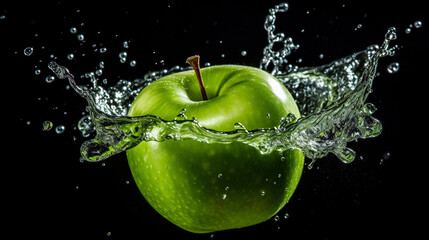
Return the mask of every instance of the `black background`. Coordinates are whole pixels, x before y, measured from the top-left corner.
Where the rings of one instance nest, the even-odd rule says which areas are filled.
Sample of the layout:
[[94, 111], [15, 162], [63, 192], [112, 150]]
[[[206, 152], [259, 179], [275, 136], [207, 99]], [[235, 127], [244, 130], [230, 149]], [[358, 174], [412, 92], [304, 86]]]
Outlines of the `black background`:
[[[199, 54], [203, 62], [209, 62], [213, 65], [226, 63], [258, 66], [267, 40], [263, 26], [268, 9], [281, 1], [220, 2], [190, 1], [117, 2], [87, 3], [57, 1], [50, 3], [0, 4], [1, 58], [1, 74], [4, 139], [1, 170], [2, 179], [3, 218], [14, 239], [25, 237], [39, 237], [45, 239], [63, 239], [71, 236], [81, 239], [159, 239], [165, 237], [178, 239], [338, 239], [404, 237], [420, 236], [427, 217], [426, 191], [427, 175], [426, 104], [428, 39], [426, 6], [414, 2], [379, 4], [365, 4], [359, 0], [353, 3], [338, 1], [316, 3], [305, 1], [289, 1], [290, 8], [287, 13], [278, 14], [276, 32], [283, 31], [302, 47], [288, 58], [294, 64], [301, 58], [300, 66], [315, 66], [327, 63], [363, 49], [372, 44], [381, 44], [387, 29], [393, 26], [398, 29], [398, 38], [394, 43], [400, 47], [395, 56], [381, 59], [369, 102], [374, 103], [378, 109], [374, 116], [383, 123], [384, 131], [379, 137], [349, 144], [358, 153], [354, 163], [345, 165], [331, 155], [318, 161], [312, 170], [305, 169], [299, 186], [291, 200], [279, 213], [280, 221], [272, 219], [256, 226], [208, 234], [193, 234], [177, 228], [158, 214], [147, 204], [134, 183], [124, 154], [117, 155], [102, 163], [80, 163], [79, 146], [85, 140], [75, 126], [85, 110], [85, 101], [71, 90], [67, 90], [67, 82], [56, 79], [53, 83], [45, 83], [45, 76], [52, 75], [47, 68], [48, 61], [54, 60], [67, 67], [77, 76], [94, 70], [102, 60], [106, 65], [103, 75], [111, 83], [121, 79], [134, 79], [150, 71], [182, 65], [188, 56]], [[64, 125], [66, 129], [63, 134], [56, 134], [55, 130], [41, 131], [44, 120], [51, 120], [55, 126]], [[400, 70], [394, 74], [388, 74], [385, 67], [392, 62], [399, 62]], [[422, 20], [422, 28], [411, 28], [411, 33], [405, 35], [405, 29], [418, 20]], [[128, 51], [128, 63], [120, 64], [118, 55], [123, 50]], [[23, 55], [23, 49], [32, 46], [35, 52], [29, 57]], [[85, 35], [86, 42], [81, 43], [76, 39], [77, 33]], [[102, 54], [93, 50], [106, 46], [107, 52]], [[66, 59], [67, 53], [75, 53], [75, 59], [71, 61]], [[129, 41], [129, 49], [123, 49], [122, 41]], [[134, 68], [128, 64], [131, 59], [138, 61]], [[70, 27], [76, 27], [78, 32], [71, 35]], [[33, 74], [36, 69], [41, 69], [40, 75]], [[248, 51], [246, 56], [240, 55], [243, 50]], [[391, 154], [389, 158], [382, 160], [387, 153]], [[282, 218], [287, 212], [289, 219]]]

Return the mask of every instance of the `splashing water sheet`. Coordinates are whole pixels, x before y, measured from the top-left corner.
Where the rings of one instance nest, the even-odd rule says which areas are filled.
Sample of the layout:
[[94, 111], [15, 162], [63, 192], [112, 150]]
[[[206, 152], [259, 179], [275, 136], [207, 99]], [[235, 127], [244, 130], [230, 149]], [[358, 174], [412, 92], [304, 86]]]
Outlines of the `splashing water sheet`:
[[[403, 56], [408, 56], [406, 38], [420, 36], [425, 30], [425, 18], [416, 13], [400, 22], [389, 22], [389, 11], [383, 11], [384, 19], [380, 27], [371, 26], [372, 21], [381, 21], [377, 14], [381, 11], [347, 4], [304, 6], [281, 2], [226, 6], [206, 3], [186, 4], [172, 1], [147, 7], [153, 11], [147, 15], [138, 15], [136, 10], [117, 10], [102, 14], [99, 21], [90, 9], [58, 4], [50, 15], [40, 17], [33, 12], [27, 16], [34, 26], [46, 26], [65, 15], [65, 22], [58, 21], [45, 31], [31, 30], [35, 40], [22, 42], [11, 53], [24, 64], [30, 63], [31, 86], [43, 85], [38, 94], [26, 92], [33, 97], [26, 113], [18, 112], [22, 136], [40, 136], [41, 147], [33, 147], [35, 152], [46, 156], [55, 155], [59, 170], [46, 163], [27, 162], [35, 169], [41, 169], [38, 174], [26, 170], [26, 176], [45, 176], [43, 181], [35, 181], [42, 188], [31, 190], [31, 196], [59, 196], [56, 204], [37, 200], [27, 208], [33, 220], [42, 215], [43, 211], [34, 209], [64, 209], [66, 205], [72, 210], [61, 210], [66, 214], [55, 213], [52, 218], [66, 219], [81, 214], [92, 217], [95, 229], [88, 230], [92, 239], [143, 235], [150, 229], [163, 228], [156, 233], [166, 236], [168, 231], [187, 238], [195, 237], [156, 220], [157, 216], [144, 201], [133, 182], [125, 161], [123, 152], [136, 146], [143, 141], [174, 141], [193, 140], [209, 143], [229, 144], [239, 142], [252, 146], [262, 154], [291, 149], [301, 149], [307, 159], [301, 182], [290, 202], [273, 218], [251, 230], [243, 229], [202, 235], [203, 239], [231, 239], [231, 235], [253, 236], [255, 231], [268, 238], [292, 236], [296, 237], [335, 238], [358, 227], [367, 229], [359, 234], [365, 237], [367, 232], [382, 236], [394, 236], [386, 230], [393, 226], [401, 232], [409, 232], [391, 217], [397, 215], [400, 223], [411, 212], [401, 208], [401, 201], [410, 204], [413, 191], [405, 191], [411, 178], [404, 175], [411, 167], [399, 163], [406, 154], [401, 145], [376, 145], [378, 141], [394, 142], [403, 120], [404, 104], [398, 100], [401, 88], [409, 89], [401, 78], [411, 66]], [[157, 116], [127, 117], [128, 109], [140, 91], [161, 77], [190, 69], [183, 61], [192, 54], [201, 54], [202, 67], [230, 63], [254, 66], [271, 73], [291, 92], [301, 113], [301, 118], [297, 119], [292, 115], [285, 116], [275, 128], [249, 131], [239, 125], [235, 131], [221, 132], [205, 128], [183, 110], [174, 121], [167, 121]], [[127, 21], [131, 36], [136, 29], [130, 26], [144, 18], [148, 22], [138, 31], [145, 32], [137, 37], [125, 37], [116, 28]], [[0, 25], [13, 29], [14, 10], [0, 12]], [[109, 191], [102, 192], [99, 186], [93, 186], [99, 177], [108, 179], [104, 185], [122, 189], [115, 195]], [[63, 176], [59, 171], [68, 167], [66, 158], [72, 151], [76, 164]], [[351, 35], [353, 47], [334, 39], [339, 35]], [[53, 39], [45, 40], [49, 34], [61, 34], [54, 46]], [[111, 205], [130, 205], [124, 212]], [[46, 109], [30, 116], [30, 108]], [[120, 184], [106, 174], [120, 175]], [[53, 225], [70, 229], [75, 229], [66, 221], [67, 228], [58, 222]], [[54, 142], [64, 142], [58, 150], [52, 148]], [[82, 229], [67, 231], [81, 237]], [[179, 20], [175, 26], [165, 14]], [[69, 101], [67, 105], [55, 104], [62, 99]], [[47, 92], [57, 92], [59, 96], [42, 95]], [[379, 100], [378, 94], [395, 100]], [[240, 12], [240, 19], [232, 16], [231, 12]], [[79, 174], [86, 177], [89, 181], [79, 181]], [[116, 13], [124, 19], [110, 19]], [[109, 27], [95, 27], [98, 21]], [[133, 229], [125, 233], [127, 223]], [[192, 21], [186, 11], [194, 13]], [[63, 200], [72, 195], [73, 202]], [[391, 6], [391, 12], [402, 11]], [[217, 13], [206, 13], [212, 7]], [[172, 39], [179, 39], [181, 48]], [[348, 19], [347, 14], [351, 14], [355, 20]], [[123, 72], [131, 71], [130, 78]], [[392, 86], [401, 86], [392, 92]], [[391, 184], [384, 178], [394, 179]], [[73, 193], [68, 192], [62, 188], [72, 189]], [[47, 169], [56, 173], [47, 174]]]

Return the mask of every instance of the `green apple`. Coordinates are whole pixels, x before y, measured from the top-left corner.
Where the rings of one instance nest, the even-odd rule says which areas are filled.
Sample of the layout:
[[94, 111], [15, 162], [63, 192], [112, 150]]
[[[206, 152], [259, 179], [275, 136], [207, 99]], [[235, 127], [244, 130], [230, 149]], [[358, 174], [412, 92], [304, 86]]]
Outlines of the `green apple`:
[[[269, 219], [279, 211], [291, 197], [299, 181], [303, 169], [304, 159], [302, 152], [298, 150], [277, 151], [263, 155], [256, 149], [243, 143], [221, 144], [210, 144], [192, 140], [175, 141], [167, 140], [162, 142], [144, 142], [127, 151], [128, 162], [136, 184], [147, 201], [157, 212], [179, 227], [194, 233], [205, 233], [254, 225]], [[186, 71], [169, 75], [157, 80], [143, 90], [134, 101], [129, 112], [129, 116], [155, 115], [167, 120], [173, 120], [185, 109], [187, 119], [195, 117], [203, 127], [219, 131], [235, 131], [234, 124], [239, 123], [248, 130], [271, 128], [279, 125], [282, 118], [291, 113], [300, 118], [299, 111], [290, 93], [277, 79], [268, 73], [257, 68], [235, 65], [222, 65], [200, 69], [193, 65], [195, 71]]]

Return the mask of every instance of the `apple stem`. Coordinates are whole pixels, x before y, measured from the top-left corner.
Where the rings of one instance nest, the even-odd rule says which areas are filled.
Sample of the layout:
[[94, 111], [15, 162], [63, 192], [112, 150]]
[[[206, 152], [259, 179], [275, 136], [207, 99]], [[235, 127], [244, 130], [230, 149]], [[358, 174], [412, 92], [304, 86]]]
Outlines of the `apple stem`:
[[194, 70], [198, 80], [200, 87], [201, 92], [202, 94], [203, 100], [208, 100], [205, 88], [203, 83], [201, 74], [200, 69], [200, 60], [199, 62], [200, 57], [199, 55], [195, 55], [187, 58], [186, 63], [190, 65]]

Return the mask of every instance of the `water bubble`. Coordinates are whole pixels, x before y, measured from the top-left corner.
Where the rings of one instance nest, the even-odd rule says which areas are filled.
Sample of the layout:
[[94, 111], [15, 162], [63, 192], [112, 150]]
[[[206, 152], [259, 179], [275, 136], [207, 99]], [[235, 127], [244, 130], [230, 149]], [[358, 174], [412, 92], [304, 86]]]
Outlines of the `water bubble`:
[[391, 74], [395, 73], [399, 71], [400, 66], [398, 62], [394, 62], [390, 64], [389, 64], [387, 68], [387, 72]]
[[131, 60], [130, 62], [130, 66], [133, 67], [135, 67], [137, 63], [136, 60]]
[[414, 23], [414, 27], [417, 28], [421, 28], [422, 26], [422, 21], [415, 21]]
[[247, 51], [243, 50], [242, 52], [241, 50], [241, 56], [246, 56], [247, 55]]
[[262, 190], [260, 193], [261, 196], [265, 196], [265, 191]]
[[44, 131], [48, 131], [52, 129], [53, 125], [53, 124], [52, 122], [47, 120], [48, 121], [45, 121], [43, 122], [43, 126], [42, 130]]
[[65, 130], [65, 126], [64, 125], [60, 125], [55, 128], [55, 132], [58, 134], [62, 134]]
[[75, 54], [71, 53], [67, 55], [67, 59], [69, 60], [73, 60], [74, 59], [74, 55]]
[[217, 177], [220, 179], [221, 179], [223, 175], [220, 173], [219, 173]]
[[284, 214], [284, 219], [288, 219], [289, 218], [289, 214], [287, 213]]
[[48, 77], [47, 75], [45, 79], [46, 83], [52, 83], [55, 79], [55, 77], [51, 75], [48, 75]]
[[40, 75], [41, 71], [40, 69], [36, 69], [34, 73], [36, 74], [34, 75]]
[[31, 56], [33, 53], [33, 48], [31, 47], [26, 47], [23, 52], [24, 52], [24, 55], [27, 56]]
[[100, 48], [99, 52], [100, 50], [100, 53], [105, 53], [107, 50], [107, 48], [103, 47], [104, 48]]
[[75, 27], [71, 27], [70, 29], [70, 33], [73, 34], [77, 33], [77, 28]]
[[277, 214], [274, 218], [274, 221], [279, 221], [280, 218]]
[[405, 31], [406, 35], [407, 34], [411, 33], [411, 28], [406, 28]]
[[223, 193], [225, 194], [222, 194], [222, 200], [225, 200], [227, 198], [227, 194]]

